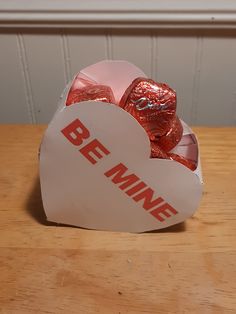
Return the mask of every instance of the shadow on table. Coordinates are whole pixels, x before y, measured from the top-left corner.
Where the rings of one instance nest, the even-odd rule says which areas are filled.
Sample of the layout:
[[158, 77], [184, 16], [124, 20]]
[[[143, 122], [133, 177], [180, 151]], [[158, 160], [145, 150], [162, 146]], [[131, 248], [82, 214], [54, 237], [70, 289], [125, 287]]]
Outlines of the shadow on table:
[[[47, 221], [47, 219], [43, 208], [43, 204], [42, 202], [40, 184], [39, 177], [37, 177], [32, 190], [26, 204], [26, 209], [27, 211], [38, 223], [49, 226], [66, 226], [70, 227], [77, 228], [77, 227], [69, 225], [55, 223]], [[145, 232], [145, 234], [152, 233], [166, 233], [179, 232], [183, 232], [186, 230], [186, 226], [185, 222], [183, 222], [178, 224], [159, 230], [157, 230]]]
[[39, 176], [35, 181], [32, 189], [28, 199], [27, 198], [26, 206], [26, 210], [31, 217], [36, 221], [41, 224], [47, 226], [56, 226], [67, 227], [84, 229], [86, 228], [76, 227], [76, 226], [59, 223], [53, 222], [48, 221], [44, 210], [43, 205], [41, 194], [41, 190]]
[[33, 187], [26, 204], [26, 210], [30, 215], [32, 217], [39, 223], [45, 225], [58, 225], [52, 222], [48, 222], [43, 208], [43, 204], [42, 202], [40, 184], [39, 178], [38, 176], [36, 180], [34, 183]]
[[149, 234], [150, 233], [173, 233], [182, 232], [186, 231], [186, 226], [185, 222], [180, 222], [182, 223], [179, 223], [163, 229], [156, 230], [145, 232]]

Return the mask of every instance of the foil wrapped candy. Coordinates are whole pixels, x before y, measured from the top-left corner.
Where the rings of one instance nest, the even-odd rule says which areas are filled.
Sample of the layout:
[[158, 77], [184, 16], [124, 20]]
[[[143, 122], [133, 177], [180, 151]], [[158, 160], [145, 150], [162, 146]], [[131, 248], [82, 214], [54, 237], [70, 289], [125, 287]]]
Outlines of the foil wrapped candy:
[[176, 113], [176, 92], [166, 84], [156, 82], [151, 79], [141, 78], [136, 78], [127, 89], [122, 97], [119, 105], [125, 110], [134, 116], [139, 123], [143, 126], [149, 136], [151, 148], [151, 158], [164, 158], [174, 160], [181, 163], [190, 169], [195, 170], [197, 165], [194, 162], [176, 154], [170, 151], [175, 148], [182, 138], [183, 132], [183, 127]]
[[195, 170], [197, 166], [196, 162], [179, 155], [171, 151], [178, 145], [183, 135], [183, 128], [181, 122], [176, 114], [176, 92], [166, 84], [162, 83], [158, 83], [150, 79], [139, 77], [135, 79], [125, 91], [119, 102], [116, 102], [111, 88], [106, 85], [97, 84], [96, 82], [92, 82], [80, 77], [77, 77], [68, 94], [66, 102], [67, 106], [83, 101], [90, 100], [99, 101], [116, 104], [129, 113], [138, 121], [148, 134], [150, 141], [150, 157], [155, 158], [170, 159], [179, 162], [190, 169]]
[[66, 101], [66, 105], [68, 106], [73, 104], [76, 103], [88, 100], [100, 101], [109, 103], [113, 103], [115, 102], [113, 94], [111, 89], [109, 86], [97, 84], [92, 84], [88, 83], [84, 86], [79, 88], [72, 89], [69, 93]]

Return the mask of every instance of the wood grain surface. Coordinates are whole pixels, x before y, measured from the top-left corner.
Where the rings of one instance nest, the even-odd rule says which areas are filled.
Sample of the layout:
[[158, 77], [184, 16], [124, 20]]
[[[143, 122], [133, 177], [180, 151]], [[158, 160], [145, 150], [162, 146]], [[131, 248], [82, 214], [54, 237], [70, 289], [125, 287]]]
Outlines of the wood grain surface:
[[19, 125], [1, 125], [0, 130], [0, 314], [57, 313], [69, 314], [86, 313], [135, 313], [236, 313], [236, 156], [236, 128], [194, 128], [200, 142], [203, 173], [205, 183], [203, 198], [199, 209], [194, 216], [186, 222], [162, 231], [136, 234], [94, 231], [77, 228], [55, 225], [46, 221], [41, 200], [38, 173], [38, 149], [45, 126]]

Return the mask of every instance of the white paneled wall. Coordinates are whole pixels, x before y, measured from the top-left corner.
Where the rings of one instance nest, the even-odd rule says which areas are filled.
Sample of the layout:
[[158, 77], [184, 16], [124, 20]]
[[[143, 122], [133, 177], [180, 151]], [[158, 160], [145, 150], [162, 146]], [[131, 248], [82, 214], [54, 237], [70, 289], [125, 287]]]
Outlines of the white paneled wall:
[[33, 122], [31, 118], [31, 110], [27, 96], [27, 83], [25, 78], [26, 76], [25, 74], [26, 68], [20, 43], [20, 38], [15, 34], [7, 34], [0, 34], [0, 51], [1, 55], [0, 60], [0, 95], [1, 99], [0, 108], [0, 121], [3, 122], [21, 123], [28, 122]]
[[233, 36], [218, 37], [208, 34], [201, 38], [201, 58], [199, 68], [199, 85], [195, 110], [196, 114], [195, 119], [196, 123], [208, 124], [208, 121], [212, 121], [216, 124], [236, 124], [236, 37], [234, 33]]
[[138, 66], [150, 77], [162, 82], [166, 82], [177, 91], [179, 115], [187, 122], [193, 125], [236, 125], [236, 30], [180, 30], [136, 29], [115, 29], [103, 28], [97, 29], [92, 27], [79, 29], [59, 28], [49, 29], [37, 28], [30, 30], [21, 28], [15, 29], [0, 29], [0, 47], [1, 51], [0, 66], [0, 93], [1, 97], [0, 112], [0, 123], [48, 123], [54, 113], [58, 99], [66, 83], [82, 68], [103, 59], [125, 59], [132, 62]]

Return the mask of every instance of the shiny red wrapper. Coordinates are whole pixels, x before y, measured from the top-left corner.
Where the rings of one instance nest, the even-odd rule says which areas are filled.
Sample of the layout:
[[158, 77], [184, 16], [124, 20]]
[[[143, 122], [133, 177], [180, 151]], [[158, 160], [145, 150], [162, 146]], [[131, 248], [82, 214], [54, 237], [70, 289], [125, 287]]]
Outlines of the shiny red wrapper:
[[140, 124], [144, 127], [149, 136], [150, 140], [155, 140], [167, 133], [171, 126], [171, 120], [175, 117], [176, 107], [176, 95], [175, 91], [170, 88], [167, 84], [157, 83], [151, 79], [141, 78], [136, 78], [132, 83], [127, 89], [122, 97], [120, 102], [120, 106], [135, 117]]
[[195, 170], [197, 166], [195, 162], [184, 157], [173, 153], [166, 153], [163, 149], [158, 146], [157, 142], [151, 142], [151, 158], [169, 159], [172, 160], [176, 161], [182, 164], [188, 168], [193, 171]]
[[143, 126], [149, 136], [151, 148], [151, 158], [171, 159], [181, 163], [193, 171], [196, 168], [193, 162], [181, 156], [171, 153], [167, 153], [170, 151], [180, 142], [183, 134], [183, 128], [181, 122], [176, 114], [176, 93], [166, 84], [156, 82], [150, 79], [142, 78], [136, 78], [127, 89], [121, 99], [120, 104], [121, 107], [135, 117], [138, 122]]
[[155, 158], [168, 159], [168, 154], [162, 149], [158, 146], [157, 142], [152, 142], [152, 141], [150, 142], [151, 148], [151, 158]]
[[166, 152], [168, 152], [174, 148], [180, 141], [182, 137], [183, 133], [183, 128], [181, 122], [177, 116], [175, 116], [170, 123], [170, 128], [166, 134], [158, 139], [157, 142], [160, 148]]
[[114, 103], [114, 98], [113, 93], [110, 87], [109, 86], [101, 85], [94, 85], [92, 84], [78, 89], [70, 90], [70, 91], [67, 98], [66, 105], [67, 106], [80, 102], [85, 101], [91, 100], [96, 101], [100, 101], [110, 103]]

